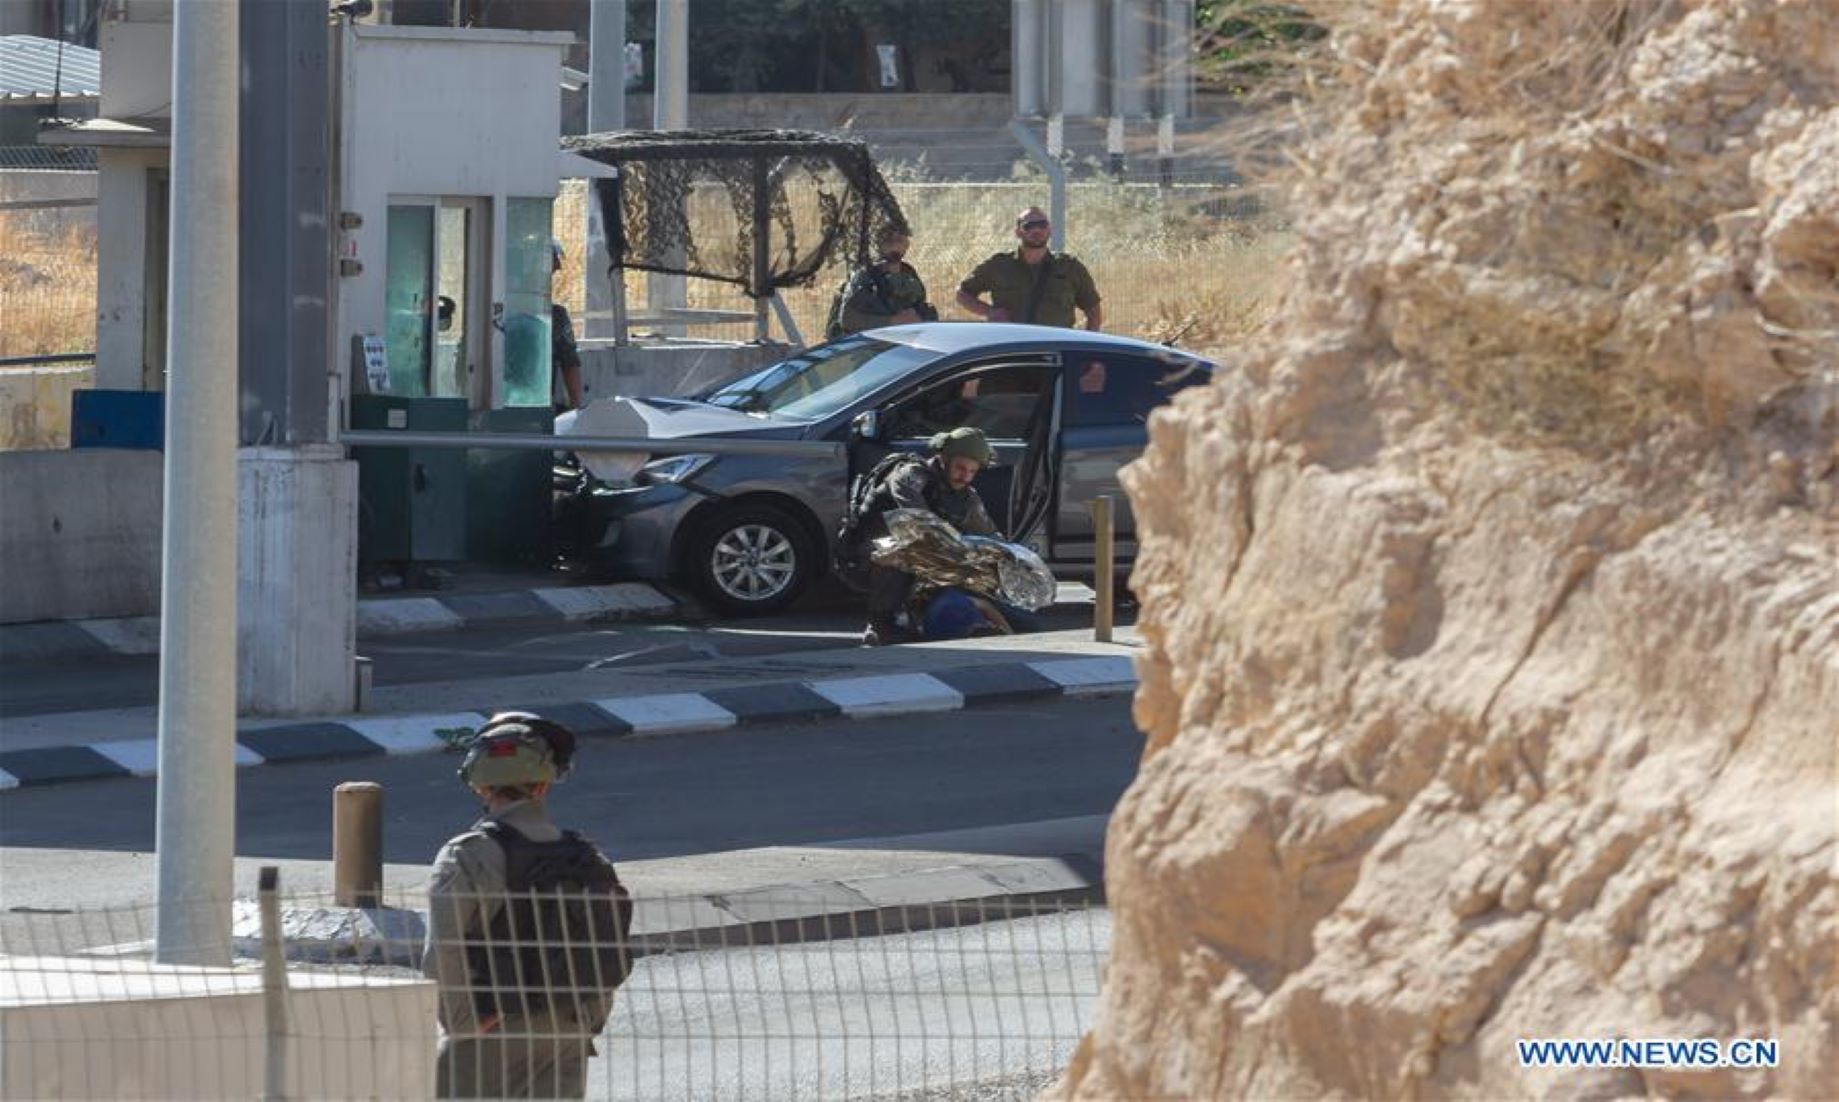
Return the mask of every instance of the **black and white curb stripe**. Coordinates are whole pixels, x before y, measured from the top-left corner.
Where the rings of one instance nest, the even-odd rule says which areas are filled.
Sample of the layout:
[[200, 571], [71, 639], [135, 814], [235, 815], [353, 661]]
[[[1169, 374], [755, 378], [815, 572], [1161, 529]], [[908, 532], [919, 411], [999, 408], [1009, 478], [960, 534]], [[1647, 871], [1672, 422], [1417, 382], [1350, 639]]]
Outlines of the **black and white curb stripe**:
[[[655, 618], [675, 614], [679, 603], [645, 582], [542, 588], [491, 593], [359, 599], [356, 612], [356, 635], [362, 639], [411, 632], [454, 630], [491, 624], [563, 622]], [[76, 620], [0, 626], [0, 656], [8, 660], [33, 661], [111, 654], [142, 655], [158, 654], [160, 629], [158, 616]]]
[[[1042, 697], [1104, 695], [1134, 691], [1138, 681], [1129, 656], [1102, 656], [982, 665], [932, 671], [738, 686], [698, 692], [655, 694], [531, 707], [586, 736], [627, 737], [703, 732], [768, 722], [875, 717], [955, 710], [971, 706]], [[440, 751], [476, 728], [487, 713], [470, 711], [275, 724], [240, 729], [237, 736], [238, 766]], [[139, 738], [74, 746], [0, 751], [0, 790], [78, 780], [154, 776], [157, 770], [157, 739]]]

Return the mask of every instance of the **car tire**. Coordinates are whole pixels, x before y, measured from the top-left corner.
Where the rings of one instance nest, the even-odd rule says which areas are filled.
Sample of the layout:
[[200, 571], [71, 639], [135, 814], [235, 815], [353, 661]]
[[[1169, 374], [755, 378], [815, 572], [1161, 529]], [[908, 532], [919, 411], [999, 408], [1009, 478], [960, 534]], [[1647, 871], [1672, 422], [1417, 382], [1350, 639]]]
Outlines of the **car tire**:
[[785, 608], [803, 592], [816, 572], [819, 550], [807, 527], [789, 510], [772, 504], [758, 503], [723, 509], [698, 526], [687, 545], [690, 581], [715, 608], [732, 615], [762, 615]]

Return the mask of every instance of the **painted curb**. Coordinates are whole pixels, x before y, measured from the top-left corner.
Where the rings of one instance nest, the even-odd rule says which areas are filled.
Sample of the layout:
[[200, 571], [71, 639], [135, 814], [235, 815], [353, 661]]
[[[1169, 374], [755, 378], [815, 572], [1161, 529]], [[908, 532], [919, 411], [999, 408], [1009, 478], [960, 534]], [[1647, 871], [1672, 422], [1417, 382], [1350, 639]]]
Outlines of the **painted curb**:
[[[1098, 696], [1133, 692], [1138, 682], [1128, 656], [1045, 660], [943, 669], [927, 672], [742, 685], [697, 692], [639, 695], [539, 707], [587, 737], [648, 737], [721, 731], [752, 723], [792, 720], [862, 719], [947, 711], [1030, 698]], [[455, 712], [306, 721], [242, 728], [237, 733], [238, 766], [427, 753], [445, 750], [476, 726], [488, 712]], [[0, 752], [0, 790], [118, 777], [149, 777], [157, 774], [157, 743], [143, 737], [77, 745]]]
[[[655, 619], [676, 615], [680, 603], [650, 584], [630, 582], [566, 587], [543, 587], [486, 594], [455, 593], [359, 599], [356, 610], [356, 637], [369, 639], [410, 632], [453, 631], [490, 625]], [[160, 629], [158, 616], [54, 621], [0, 626], [0, 661], [48, 661], [108, 654], [138, 656], [158, 654]]]

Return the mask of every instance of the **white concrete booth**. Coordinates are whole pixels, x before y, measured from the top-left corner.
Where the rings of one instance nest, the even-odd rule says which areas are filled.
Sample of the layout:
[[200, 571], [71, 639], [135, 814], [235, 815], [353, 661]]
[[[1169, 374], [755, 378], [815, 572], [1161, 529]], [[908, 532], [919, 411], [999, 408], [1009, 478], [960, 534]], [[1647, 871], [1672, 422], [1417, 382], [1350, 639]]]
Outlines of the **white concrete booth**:
[[354, 340], [381, 338], [387, 355], [387, 392], [398, 396], [464, 398], [473, 411], [550, 406], [551, 213], [558, 186], [561, 57], [572, 37], [561, 33], [351, 24], [342, 29], [338, 95], [340, 200], [337, 222], [339, 398], [370, 390]]

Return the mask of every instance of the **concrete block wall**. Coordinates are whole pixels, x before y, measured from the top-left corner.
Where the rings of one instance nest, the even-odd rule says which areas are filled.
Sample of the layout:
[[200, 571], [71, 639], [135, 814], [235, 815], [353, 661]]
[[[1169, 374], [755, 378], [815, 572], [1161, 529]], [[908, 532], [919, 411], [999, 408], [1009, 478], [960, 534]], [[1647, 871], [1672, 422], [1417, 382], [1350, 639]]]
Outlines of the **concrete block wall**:
[[730, 344], [689, 340], [664, 344], [616, 346], [612, 341], [594, 340], [580, 342], [583, 365], [584, 400], [590, 401], [612, 397], [652, 397], [685, 395], [737, 377], [749, 370], [786, 358], [794, 352], [789, 346], [777, 344]]
[[153, 615], [159, 611], [163, 457], [159, 451], [82, 449], [51, 451], [0, 452], [0, 606], [0, 623]]
[[67, 448], [70, 443], [72, 396], [75, 390], [93, 388], [96, 369], [90, 364], [76, 365], [48, 365], [0, 370], [0, 451], [42, 450]]

